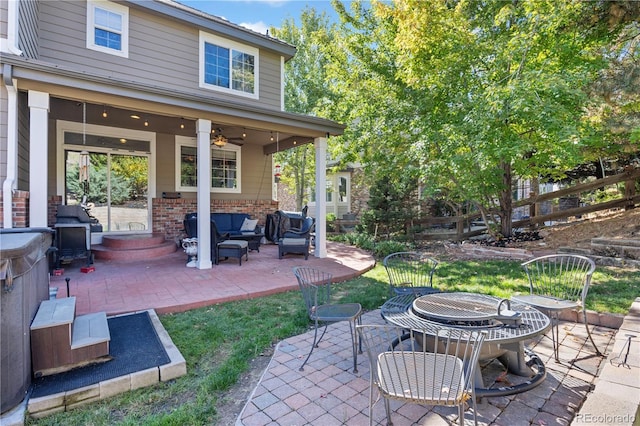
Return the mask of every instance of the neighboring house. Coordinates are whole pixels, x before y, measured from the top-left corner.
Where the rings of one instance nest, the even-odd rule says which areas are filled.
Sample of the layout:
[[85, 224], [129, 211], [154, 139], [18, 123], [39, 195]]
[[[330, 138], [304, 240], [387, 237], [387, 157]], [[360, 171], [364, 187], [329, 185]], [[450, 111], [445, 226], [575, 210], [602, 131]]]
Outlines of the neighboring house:
[[[332, 167], [327, 171], [326, 180], [326, 191], [325, 195], [326, 205], [325, 214], [333, 214], [337, 219], [342, 219], [344, 214], [351, 214], [357, 217], [366, 210], [369, 197], [369, 186], [365, 181], [364, 172], [362, 167], [350, 164], [336, 172]], [[296, 201], [295, 190], [280, 182], [278, 186], [278, 201], [281, 209], [287, 211], [296, 211]], [[303, 203], [309, 207], [309, 215], [316, 218], [317, 194], [314, 188], [307, 188], [306, 193], [306, 198]]]
[[[327, 175], [326, 182], [326, 214], [333, 213], [337, 219], [341, 219], [346, 215], [355, 215], [358, 219], [360, 214], [368, 208], [369, 192], [369, 185], [366, 181], [364, 171], [361, 166], [350, 164], [336, 172], [332, 172]], [[315, 190], [309, 190], [309, 209], [315, 213], [317, 196]]]
[[[198, 211], [201, 246], [208, 247], [209, 211], [238, 211], [250, 213], [264, 223], [266, 214], [278, 209], [274, 196], [272, 153], [306, 143], [314, 143], [318, 161], [325, 162], [327, 137], [342, 134], [344, 126], [328, 120], [284, 112], [284, 63], [294, 56], [296, 47], [169, 0], [93, 1], [10, 0], [0, 2], [0, 179], [3, 183], [1, 224], [4, 228], [53, 226], [58, 204], [78, 204], [84, 195], [103, 226], [103, 233], [92, 234], [93, 242], [99, 242], [105, 233], [161, 232], [169, 239], [181, 237], [184, 213]], [[325, 235], [317, 235], [316, 257], [326, 256]], [[201, 269], [211, 267], [209, 256], [199, 256]], [[324, 175], [317, 174], [318, 187], [324, 188]]]

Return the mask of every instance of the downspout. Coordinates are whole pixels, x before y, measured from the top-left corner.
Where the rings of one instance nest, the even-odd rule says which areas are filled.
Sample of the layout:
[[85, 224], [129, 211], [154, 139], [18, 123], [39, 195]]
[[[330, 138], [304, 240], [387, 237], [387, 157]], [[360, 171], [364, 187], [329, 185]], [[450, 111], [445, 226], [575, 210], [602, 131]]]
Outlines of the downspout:
[[3, 183], [3, 223], [4, 228], [13, 228], [13, 192], [16, 188], [17, 184], [17, 155], [18, 149], [17, 130], [17, 80], [12, 78], [12, 65], [4, 64], [3, 71], [4, 83], [7, 90], [7, 152], [6, 177]]

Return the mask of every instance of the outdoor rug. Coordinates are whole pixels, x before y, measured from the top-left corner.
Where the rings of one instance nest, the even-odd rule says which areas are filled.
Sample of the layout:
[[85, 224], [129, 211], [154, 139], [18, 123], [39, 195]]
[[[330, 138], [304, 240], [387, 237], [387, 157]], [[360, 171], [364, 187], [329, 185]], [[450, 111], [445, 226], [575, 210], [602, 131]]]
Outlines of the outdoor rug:
[[108, 323], [110, 334], [109, 354], [113, 359], [108, 361], [76, 368], [69, 371], [33, 379], [32, 384], [31, 398], [36, 398], [76, 389], [95, 384], [100, 382], [169, 363], [170, 359], [165, 350], [158, 336], [147, 311], [139, 313], [108, 318]]

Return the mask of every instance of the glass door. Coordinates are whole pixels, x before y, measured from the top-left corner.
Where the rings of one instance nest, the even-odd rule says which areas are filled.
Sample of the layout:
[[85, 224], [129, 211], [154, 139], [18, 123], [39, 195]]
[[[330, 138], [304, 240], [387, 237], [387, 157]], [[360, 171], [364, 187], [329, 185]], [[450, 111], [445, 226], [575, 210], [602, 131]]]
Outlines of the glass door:
[[117, 154], [110, 154], [109, 178], [109, 201], [110, 209], [109, 216], [110, 229], [122, 231], [143, 231], [149, 229], [148, 188], [148, 157], [140, 156]]
[[149, 229], [148, 181], [149, 165], [148, 155], [131, 153], [125, 154], [106, 152], [92, 152], [88, 146], [89, 150], [65, 150], [65, 200], [68, 205], [84, 205], [92, 216], [98, 219], [103, 228], [103, 232], [124, 231], [143, 231]]

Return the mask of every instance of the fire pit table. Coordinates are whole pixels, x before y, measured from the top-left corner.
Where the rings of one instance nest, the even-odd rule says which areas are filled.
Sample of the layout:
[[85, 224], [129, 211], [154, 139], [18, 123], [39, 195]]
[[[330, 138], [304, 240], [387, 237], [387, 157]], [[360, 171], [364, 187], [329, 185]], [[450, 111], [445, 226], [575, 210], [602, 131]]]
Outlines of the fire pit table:
[[402, 295], [391, 298], [381, 307], [381, 315], [388, 322], [398, 326], [416, 331], [424, 331], [428, 336], [430, 328], [434, 330], [443, 325], [450, 327], [471, 330], [483, 330], [487, 333], [480, 356], [480, 361], [498, 359], [511, 373], [530, 379], [520, 384], [495, 388], [486, 388], [483, 383], [480, 368], [476, 368], [476, 393], [478, 397], [511, 395], [531, 389], [541, 383], [547, 375], [544, 364], [536, 354], [525, 348], [524, 341], [545, 333], [551, 325], [549, 317], [534, 308], [517, 302], [481, 294], [453, 292], [429, 294], [416, 298], [412, 295]]

